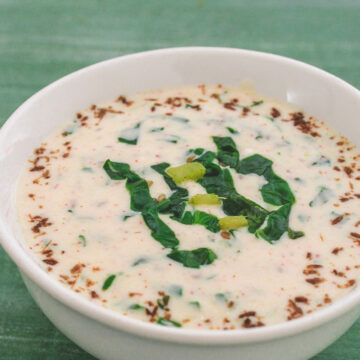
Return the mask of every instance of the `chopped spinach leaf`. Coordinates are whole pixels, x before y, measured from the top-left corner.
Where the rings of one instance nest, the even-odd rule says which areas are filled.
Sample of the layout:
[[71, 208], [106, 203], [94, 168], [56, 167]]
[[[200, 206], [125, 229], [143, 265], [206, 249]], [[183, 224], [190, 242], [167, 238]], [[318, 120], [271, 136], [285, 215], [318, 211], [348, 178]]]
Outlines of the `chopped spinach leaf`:
[[149, 259], [147, 258], [140, 258], [136, 260], [132, 263], [131, 267], [132, 265], [133, 267], [137, 266], [141, 264], [144, 264], [149, 262]]
[[108, 289], [112, 284], [116, 277], [116, 275], [114, 274], [112, 275], [110, 275], [105, 281], [103, 285], [102, 290], [104, 290], [104, 291]]
[[288, 229], [289, 216], [291, 208], [291, 204], [285, 204], [276, 210], [270, 213], [267, 219], [267, 222], [265, 227], [256, 231], [255, 235], [261, 237], [270, 243], [279, 240], [283, 233], [287, 231]]
[[160, 317], [159, 317], [157, 321], [157, 324], [164, 326], [181, 327], [183, 326], [179, 323], [173, 320], [168, 320], [164, 318]]
[[309, 204], [310, 208], [311, 207], [322, 205], [327, 203], [333, 195], [333, 194], [332, 190], [324, 186], [322, 186], [319, 191], [319, 192], [316, 196]]
[[240, 133], [236, 130], [230, 127], [226, 127], [227, 130], [232, 134], [237, 134]]
[[166, 128], [164, 127], [160, 127], [158, 128], [154, 128], [151, 130], [149, 131], [153, 133], [154, 132], [160, 132], [164, 130]]
[[276, 121], [275, 120], [273, 117], [269, 116], [265, 116], [263, 117], [271, 121], [272, 122]]
[[313, 166], [319, 166], [330, 165], [331, 163], [331, 161], [327, 158], [325, 156], [321, 156], [319, 159], [311, 164]]
[[290, 228], [288, 228], [288, 235], [290, 239], [296, 239], [304, 236], [305, 235], [303, 231], [295, 231]]
[[217, 257], [215, 253], [211, 249], [207, 248], [198, 248], [198, 249], [187, 251], [189, 250], [182, 250], [174, 249], [170, 254], [166, 255], [173, 260], [182, 263], [185, 267], [194, 268], [200, 268], [200, 266], [210, 264], [214, 262]]
[[155, 206], [151, 206], [142, 212], [143, 219], [148, 227], [152, 230], [151, 235], [154, 239], [158, 241], [166, 248], [173, 248], [179, 245], [179, 241], [176, 237], [174, 232], [161, 220], [158, 214], [157, 208]]
[[140, 127], [141, 123], [140, 122], [133, 128], [131, 128], [123, 130], [120, 137], [118, 137], [118, 141], [124, 143], [131, 145], [137, 145], [138, 140], [140, 133]]
[[179, 297], [181, 297], [183, 294], [183, 290], [181, 286], [175, 285], [173, 285], [169, 287], [169, 291], [170, 293]]
[[81, 241], [83, 246], [86, 247], [87, 243], [87, 241], [84, 235], [80, 234], [79, 236], [78, 234], [78, 237]]
[[185, 212], [184, 216], [180, 219], [179, 220], [180, 222], [184, 224], [189, 225], [195, 224], [204, 226], [206, 229], [210, 231], [215, 233], [219, 231], [220, 231], [219, 221], [217, 217], [208, 213], [196, 210], [192, 213], [189, 211]]
[[190, 305], [198, 309], [202, 308], [201, 307], [200, 302], [198, 301], [193, 301], [189, 302]]
[[111, 179], [116, 180], [122, 180], [126, 179], [126, 187], [130, 194], [130, 208], [134, 211], [141, 212], [146, 225], [152, 230], [151, 234], [153, 238], [161, 243], [165, 248], [172, 248], [177, 246], [179, 242], [174, 233], [159, 217], [157, 208], [158, 203], [151, 197], [147, 181], [130, 170], [130, 166], [127, 164], [114, 162], [107, 160], [103, 167]]
[[205, 149], [201, 148], [197, 148], [195, 149], [191, 149], [190, 148], [189, 153], [194, 153], [194, 154], [199, 156], [204, 153]]
[[236, 168], [238, 164], [239, 160], [239, 153], [233, 140], [231, 137], [220, 137], [214, 136], [213, 139], [217, 147], [218, 151], [216, 155], [219, 161], [224, 164], [233, 168]]
[[145, 308], [144, 306], [137, 304], [134, 304], [130, 305], [128, 309], [131, 310], [144, 310]]
[[216, 292], [215, 297], [218, 301], [226, 303], [228, 300], [228, 294], [222, 293], [217, 293]]
[[264, 103], [264, 101], [262, 100], [258, 100], [260, 101], [255, 101], [248, 107], [255, 107]]
[[164, 295], [162, 298], [157, 300], [157, 303], [160, 308], [163, 309], [167, 306], [170, 300], [170, 296], [168, 295]]

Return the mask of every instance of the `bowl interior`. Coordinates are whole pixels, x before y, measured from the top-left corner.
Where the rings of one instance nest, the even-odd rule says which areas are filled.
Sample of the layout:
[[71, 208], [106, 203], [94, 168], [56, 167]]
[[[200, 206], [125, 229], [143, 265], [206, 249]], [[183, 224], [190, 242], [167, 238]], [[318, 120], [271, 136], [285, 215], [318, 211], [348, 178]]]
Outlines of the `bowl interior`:
[[355, 144], [360, 146], [360, 129], [358, 117], [360, 110], [360, 96], [358, 91], [349, 85], [333, 76], [310, 66], [291, 60], [273, 55], [241, 50], [208, 48], [182, 48], [156, 51], [131, 55], [100, 63], [72, 74], [52, 84], [35, 95], [15, 112], [0, 132], [0, 221], [3, 245], [18, 265], [23, 267], [19, 250], [22, 237], [17, 223], [14, 203], [17, 180], [28, 156], [39, 143], [61, 123], [92, 104], [114, 99], [121, 94], [131, 95], [133, 93], [154, 88], [186, 85], [211, 84], [238, 85], [247, 80], [251, 81], [258, 92], [296, 105], [337, 129]]

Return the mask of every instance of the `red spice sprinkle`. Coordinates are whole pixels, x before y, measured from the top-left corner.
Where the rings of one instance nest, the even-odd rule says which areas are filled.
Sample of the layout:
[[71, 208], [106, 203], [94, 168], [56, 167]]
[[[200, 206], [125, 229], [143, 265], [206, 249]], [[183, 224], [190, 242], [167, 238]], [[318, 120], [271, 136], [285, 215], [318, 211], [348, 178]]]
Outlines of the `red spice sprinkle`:
[[315, 286], [316, 288], [317, 286], [317, 285], [325, 281], [325, 279], [323, 278], [316, 277], [314, 278], [305, 279], [307, 280], [305, 281]]
[[45, 250], [44, 251], [43, 249], [42, 254], [49, 258], [50, 257], [53, 255], [53, 250], [49, 249]]
[[230, 239], [231, 237], [230, 233], [225, 231], [222, 231], [220, 235], [225, 239]]
[[249, 312], [245, 312], [239, 315], [239, 317], [240, 319], [246, 317], [256, 316], [256, 312], [254, 311], [247, 311]]
[[351, 178], [352, 177], [353, 169], [347, 166], [346, 166], [344, 167], [343, 168], [344, 172]]
[[91, 286], [95, 285], [95, 282], [89, 279], [86, 280], [86, 285], [87, 287], [91, 287]]
[[124, 96], [122, 95], [118, 97], [117, 101], [122, 103], [126, 105], [127, 106], [131, 106], [133, 103], [133, 101], [126, 100], [128, 99]]
[[34, 154], [37, 155], [42, 155], [45, 151], [46, 149], [42, 147], [38, 148], [37, 147], [34, 151]]
[[246, 115], [250, 112], [250, 108], [246, 107], [245, 106], [242, 110], [242, 116], [248, 116]]
[[335, 269], [331, 272], [336, 276], [342, 277], [346, 277], [344, 273], [342, 272], [340, 272]]
[[57, 260], [53, 259], [46, 259], [42, 260], [42, 261], [47, 264], [52, 266], [57, 264], [58, 262]]
[[294, 126], [303, 133], [306, 134], [310, 135], [313, 137], [320, 137], [320, 134], [313, 129], [318, 127], [318, 126], [310, 121], [306, 121], [303, 113], [301, 112], [290, 113], [290, 120], [284, 120], [287, 121], [292, 121]]
[[337, 255], [338, 255], [338, 254], [341, 250], [342, 252], [344, 248], [342, 247], [337, 247], [332, 250], [332, 254]]
[[37, 222], [37, 224], [32, 227], [31, 230], [35, 233], [39, 234], [42, 227], [47, 227], [52, 225], [52, 223], [48, 221], [50, 219], [46, 218], [42, 218], [41, 216], [36, 216], [29, 218], [31, 219], [30, 222]]
[[342, 221], [344, 217], [343, 215], [336, 217], [335, 219], [331, 220], [331, 224], [334, 225], [335, 225]]
[[294, 301], [295, 299], [295, 303], [296, 302], [308, 304], [308, 299], [306, 297], [302, 296], [299, 296], [295, 297]]
[[306, 257], [308, 260], [312, 260], [312, 253], [311, 252], [307, 252]]
[[130, 292], [128, 293], [129, 297], [140, 296], [144, 295], [143, 294], [138, 292]]
[[350, 235], [355, 238], [360, 239], [360, 234], [355, 232], [351, 232]]
[[276, 118], [280, 116], [281, 114], [279, 110], [277, 108], [273, 107], [271, 110], [271, 111], [270, 115], [274, 118]]
[[246, 318], [243, 323], [242, 326], [244, 328], [250, 328], [261, 327], [265, 325], [263, 322], [259, 321], [258, 321], [255, 323], [254, 324], [250, 318]]
[[228, 308], [232, 308], [234, 305], [234, 301], [230, 301], [227, 305]]
[[95, 291], [91, 291], [91, 293], [90, 293], [92, 298], [94, 299], [99, 298], [99, 296]]
[[235, 111], [236, 109], [232, 103], [226, 102], [228, 103], [225, 103], [223, 104], [224, 108], [228, 109], [229, 110]]
[[298, 306], [297, 306], [293, 300], [289, 299], [287, 307], [287, 311], [289, 312], [289, 315], [287, 319], [290, 320], [296, 319], [303, 316], [303, 310]]
[[83, 264], [79, 264], [81, 263], [77, 264], [69, 271], [73, 274], [80, 274], [82, 270], [83, 266], [84, 267], [86, 266]]
[[317, 264], [311, 264], [307, 265], [307, 268], [321, 268], [324, 266]]

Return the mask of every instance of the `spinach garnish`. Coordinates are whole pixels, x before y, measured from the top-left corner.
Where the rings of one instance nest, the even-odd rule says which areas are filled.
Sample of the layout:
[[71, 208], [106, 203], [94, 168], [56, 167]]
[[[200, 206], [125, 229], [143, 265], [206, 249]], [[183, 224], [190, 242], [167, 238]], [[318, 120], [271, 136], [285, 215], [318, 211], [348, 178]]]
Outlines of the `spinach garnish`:
[[157, 207], [158, 203], [151, 197], [147, 181], [130, 170], [129, 164], [113, 162], [108, 159], [104, 164], [103, 168], [112, 180], [122, 180], [126, 179], [126, 187], [130, 194], [130, 208], [134, 211], [141, 212], [143, 218], [146, 224], [151, 230], [151, 234], [154, 239], [158, 241], [166, 248], [172, 248], [177, 246], [179, 242], [174, 233], [160, 218], [158, 214]]
[[313, 162], [311, 165], [314, 166], [318, 166], [331, 165], [331, 161], [327, 158], [325, 156], [321, 156], [318, 160]]
[[124, 143], [131, 145], [137, 145], [138, 138], [140, 133], [140, 127], [141, 123], [139, 122], [140, 123], [136, 124], [134, 128], [125, 129], [122, 133], [120, 137], [118, 137], [118, 141]]
[[260, 101], [255, 101], [248, 107], [255, 107], [264, 103], [264, 101], [262, 100], [258, 100]]
[[168, 295], [164, 295], [162, 298], [157, 300], [157, 305], [162, 309], [164, 309], [168, 304], [170, 300], [170, 296]]
[[135, 267], [136, 266], [140, 265], [141, 264], [148, 263], [149, 261], [149, 259], [145, 258], [141, 257], [143, 258], [139, 258], [133, 262], [131, 266]]
[[128, 309], [131, 310], [145, 310], [145, 307], [139, 304], [135, 304], [137, 303], [130, 305]]
[[239, 153], [233, 140], [231, 137], [220, 137], [214, 136], [213, 139], [217, 147], [218, 151], [216, 155], [219, 161], [220, 162], [225, 165], [229, 166], [233, 168], [237, 168], [239, 160]]
[[290, 204], [285, 204], [276, 210], [271, 212], [267, 219], [267, 223], [265, 227], [256, 231], [255, 235], [261, 237], [267, 241], [271, 243], [274, 241], [279, 240], [283, 233], [288, 230], [288, 225], [291, 206]]
[[332, 190], [326, 187], [322, 186], [322, 188], [321, 186], [319, 192], [316, 196], [309, 204], [310, 207], [318, 206], [319, 205], [326, 204], [330, 199], [333, 195], [333, 194]]
[[[141, 212], [144, 221], [151, 231], [151, 236], [166, 248], [173, 249], [168, 257], [183, 264], [184, 266], [198, 268], [202, 265], [210, 264], [216, 259], [216, 255], [210, 249], [204, 248], [197, 249], [190, 251], [182, 251], [175, 249], [179, 246], [179, 241], [172, 230], [159, 218], [159, 213], [164, 213], [171, 214], [173, 219], [186, 224], [201, 224], [211, 231], [214, 231], [217, 223], [212, 215], [196, 211], [193, 213], [187, 211], [184, 215], [185, 204], [188, 194], [187, 190], [179, 187], [165, 171], [169, 164], [163, 163], [152, 166], [153, 169], [163, 175], [166, 182], [170, 188], [174, 192], [169, 198], [164, 200], [159, 203], [151, 197], [147, 181], [135, 173], [130, 170], [130, 165], [123, 163], [119, 163], [106, 160], [103, 167], [110, 178], [114, 180], [126, 180], [126, 187], [130, 194], [130, 208], [134, 211]], [[139, 259], [132, 266], [139, 265], [145, 259]]]
[[169, 291], [170, 293], [179, 297], [181, 297], [183, 294], [183, 290], [181, 286], [176, 285], [172, 285], [171, 287], [170, 285]]
[[169, 254], [167, 256], [172, 259], [183, 264], [186, 267], [199, 269], [201, 265], [207, 265], [213, 263], [217, 257], [215, 253], [211, 249], [207, 248], [199, 248], [194, 250], [181, 250], [175, 249]]
[[227, 130], [232, 134], [237, 134], [240, 132], [230, 127], [226, 127]]
[[197, 224], [202, 225], [211, 232], [218, 232], [220, 229], [218, 223], [218, 219], [213, 215], [197, 210], [193, 212], [187, 211], [184, 213], [187, 199], [188, 201], [188, 190], [177, 185], [169, 175], [164, 171], [171, 165], [167, 163], [161, 163], [156, 165], [151, 166], [155, 171], [162, 175], [166, 183], [173, 192], [171, 196], [158, 204], [158, 212], [165, 214], [170, 214], [172, 219], [184, 224], [189, 225]]
[[159, 317], [157, 321], [157, 324], [165, 326], [180, 327], [182, 327], [183, 326], [179, 323], [173, 320], [168, 320], [164, 318], [160, 317]]
[[[287, 231], [290, 239], [297, 239], [305, 234], [300, 231], [295, 231], [289, 228], [289, 215], [295, 199], [287, 182], [273, 172], [272, 161], [258, 154], [240, 160], [236, 145], [231, 137], [213, 137], [213, 138], [217, 148], [217, 153], [199, 148], [188, 151], [198, 156], [193, 161], [201, 164], [202, 172], [201, 176], [194, 178], [199, 184], [203, 186], [208, 194], [214, 194], [222, 198], [222, 207], [226, 215], [239, 217], [244, 216], [248, 224], [248, 231], [264, 239], [270, 243], [278, 240]], [[205, 248], [200, 248], [192, 250], [178, 250], [179, 241], [174, 232], [160, 219], [159, 214], [167, 214], [174, 220], [187, 225], [200, 224], [210, 231], [215, 233], [220, 231], [219, 219], [213, 215], [200, 211], [184, 211], [188, 200], [188, 191], [178, 185], [177, 177], [168, 170], [170, 164], [164, 163], [153, 165], [152, 169], [161, 174], [172, 192], [171, 196], [158, 202], [151, 197], [147, 181], [131, 171], [129, 164], [113, 162], [107, 159], [103, 167], [112, 180], [126, 180], [126, 187], [130, 194], [130, 207], [132, 211], [141, 212], [144, 221], [151, 231], [151, 236], [165, 247], [173, 250], [167, 256], [173, 260], [182, 263], [185, 267], [194, 268], [213, 263], [217, 257], [211, 249]], [[213, 163], [216, 158], [222, 166], [229, 166], [239, 173], [244, 174], [256, 174], [264, 177], [267, 182], [260, 190], [264, 201], [270, 204], [281, 206], [273, 211], [268, 211], [258, 204], [246, 198], [237, 192], [234, 186], [230, 170]], [[171, 169], [173, 171], [184, 166]]]
[[83, 246], [86, 247], [87, 243], [86, 237], [84, 235], [80, 234], [79, 233], [78, 237], [82, 243]]
[[188, 196], [188, 191], [184, 188], [177, 185], [169, 175], [164, 171], [171, 165], [167, 163], [161, 163], [156, 165], [151, 166], [151, 168], [163, 176], [164, 180], [173, 192], [171, 196], [167, 199], [165, 199], [159, 203], [157, 208], [160, 213], [167, 214], [172, 214], [171, 218], [176, 220], [181, 218], [185, 209], [186, 203]]
[[158, 128], [154, 128], [151, 130], [149, 131], [153, 133], [154, 132], [160, 132], [164, 130], [164, 127], [160, 127]]
[[108, 289], [112, 284], [116, 277], [116, 275], [114, 274], [112, 275], [110, 275], [105, 281], [103, 285], [102, 290], [104, 290], [104, 291]]
[[[245, 174], [249, 174], [253, 173], [264, 177], [268, 182], [260, 190], [264, 201], [270, 204], [281, 206], [276, 211], [270, 212], [248, 199], [237, 193], [234, 187], [232, 178], [228, 169], [223, 169], [207, 160], [203, 160], [204, 155], [194, 160], [202, 162], [206, 169], [206, 173], [204, 177], [198, 181], [205, 188], [208, 193], [213, 193], [225, 198], [223, 201], [223, 209], [226, 214], [230, 216], [242, 215], [247, 218], [249, 225], [249, 232], [254, 233], [271, 243], [279, 239], [284, 232], [289, 231], [288, 225], [291, 206], [296, 200], [287, 182], [274, 173], [272, 169], [272, 161], [258, 154], [253, 155], [240, 161], [239, 157], [239, 153], [232, 138], [228, 137], [212, 137], [217, 147], [216, 157], [220, 163], [235, 169], [238, 173]], [[298, 238], [304, 234], [290, 229], [289, 237], [294, 238]], [[266, 225], [263, 229], [259, 229], [266, 220]]]
[[185, 212], [182, 218], [178, 220], [180, 222], [187, 225], [191, 225], [196, 224], [204, 226], [206, 229], [210, 231], [215, 233], [220, 231], [219, 221], [217, 217], [213, 215], [209, 214], [205, 212], [196, 210], [192, 213], [189, 211]]
[[264, 201], [273, 205], [283, 205], [289, 203], [294, 204], [295, 199], [287, 182], [274, 173], [272, 169], [272, 161], [258, 154], [253, 155], [240, 161], [239, 158], [239, 153], [233, 140], [229, 137], [212, 137], [218, 149], [217, 157], [220, 162], [235, 169], [238, 173], [245, 174], [249, 174], [253, 173], [263, 177], [269, 182], [260, 189]]
[[92, 168], [90, 167], [84, 167], [83, 166], [82, 171], [92, 173], [94, 172]]
[[199, 301], [193, 301], [189, 302], [190, 305], [198, 309], [202, 308], [201, 307], [201, 305]]
[[228, 301], [229, 293], [217, 293], [216, 292], [215, 297], [218, 301], [226, 303]]

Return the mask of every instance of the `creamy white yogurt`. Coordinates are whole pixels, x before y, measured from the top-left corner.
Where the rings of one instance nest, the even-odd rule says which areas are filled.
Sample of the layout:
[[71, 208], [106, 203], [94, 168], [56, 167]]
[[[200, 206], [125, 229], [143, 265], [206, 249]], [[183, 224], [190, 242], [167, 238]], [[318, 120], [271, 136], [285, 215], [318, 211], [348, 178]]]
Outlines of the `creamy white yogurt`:
[[[355, 289], [360, 276], [360, 165], [358, 152], [348, 141], [321, 122], [287, 104], [240, 89], [217, 86], [196, 86], [147, 92], [92, 107], [77, 114], [42, 143], [30, 158], [20, 179], [17, 200], [18, 214], [26, 244], [42, 268], [63, 284], [93, 302], [128, 316], [169, 326], [204, 329], [232, 329], [269, 325], [295, 319], [330, 304]], [[178, 250], [209, 249], [217, 256], [211, 263], [191, 268], [166, 256], [172, 252], [153, 237], [140, 212], [130, 210], [130, 192], [125, 188], [126, 180], [112, 180], [103, 168], [105, 160], [129, 164], [132, 171], [148, 182], [151, 197], [159, 200], [170, 197], [173, 193], [160, 174], [150, 167], [165, 162], [172, 167], [196, 160], [197, 156], [189, 150], [199, 148], [217, 153], [212, 136], [232, 138], [240, 154], [240, 161], [257, 153], [273, 162], [273, 171], [287, 182], [296, 200], [291, 209], [289, 225], [293, 230], [302, 231], [305, 235], [293, 240], [286, 233], [272, 243], [249, 232], [247, 227], [232, 231], [210, 231], [201, 225], [187, 225], [173, 219], [167, 214], [159, 214], [160, 218], [174, 233], [179, 242]], [[231, 173], [237, 192], [271, 212], [280, 207], [265, 202], [259, 189], [268, 182], [257, 174], [241, 174], [232, 168], [220, 166]], [[227, 216], [222, 207], [201, 205], [193, 209], [188, 203], [185, 211], [202, 211], [220, 218]], [[197, 182], [190, 181], [177, 185], [188, 190], [190, 196], [206, 193], [206, 189]]]

